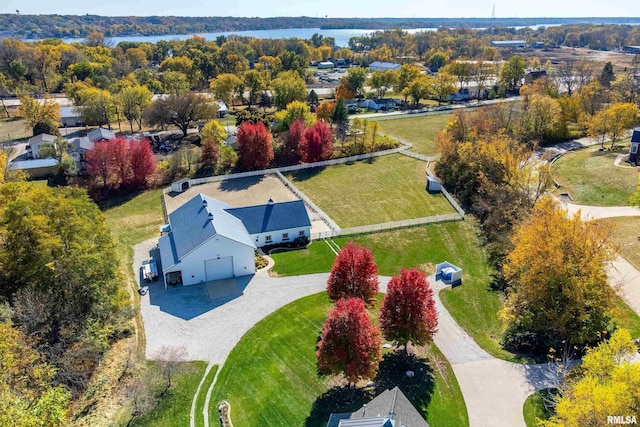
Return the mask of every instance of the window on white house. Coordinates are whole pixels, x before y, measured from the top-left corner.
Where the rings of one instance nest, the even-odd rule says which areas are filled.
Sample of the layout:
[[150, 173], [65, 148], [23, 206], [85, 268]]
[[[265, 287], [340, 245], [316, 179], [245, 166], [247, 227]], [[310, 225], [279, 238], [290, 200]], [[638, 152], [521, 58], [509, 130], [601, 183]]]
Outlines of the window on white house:
[[282, 240], [288, 240], [289, 238], [288, 233], [283, 233], [282, 236]]
[[300, 230], [299, 232], [299, 236], [302, 237], [306, 236], [305, 235], [305, 231], [304, 230]]
[[632, 143], [631, 152], [633, 154], [637, 154], [638, 150], [638, 148], [639, 144], [634, 143], [633, 145]]
[[270, 243], [272, 240], [272, 236], [270, 235], [266, 235], [265, 237], [265, 241], [266, 243]]

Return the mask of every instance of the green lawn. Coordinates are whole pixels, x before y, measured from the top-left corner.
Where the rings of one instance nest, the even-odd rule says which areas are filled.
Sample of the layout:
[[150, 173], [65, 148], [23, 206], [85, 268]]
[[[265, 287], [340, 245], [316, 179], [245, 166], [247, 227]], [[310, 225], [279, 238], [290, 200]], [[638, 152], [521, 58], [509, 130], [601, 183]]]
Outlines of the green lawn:
[[[205, 371], [206, 366], [206, 362], [197, 361], [182, 363], [177, 373], [173, 378], [174, 384], [167, 392], [162, 399], [158, 401], [154, 408], [143, 416], [135, 420], [131, 425], [137, 426], [164, 427], [162, 426], [170, 427], [178, 425], [189, 426], [191, 404], [198, 385]], [[151, 367], [153, 367], [153, 362], [149, 362]]]
[[418, 160], [397, 154], [374, 158], [370, 160], [321, 168], [308, 169], [288, 174], [288, 178], [334, 220], [340, 227], [347, 227], [380, 223], [451, 213], [456, 212], [441, 194], [428, 194], [425, 189], [426, 180], [425, 163]]
[[613, 239], [614, 243], [619, 247], [619, 253], [637, 269], [640, 269], [640, 217], [619, 217], [617, 218], [609, 218], [598, 221], [614, 225]]
[[550, 412], [545, 406], [544, 401], [545, 396], [549, 396], [550, 394], [554, 393], [555, 389], [544, 389], [529, 396], [526, 400], [523, 406], [523, 413], [525, 420], [526, 427], [536, 427], [539, 425], [537, 419], [548, 420], [552, 414]]
[[203, 411], [207, 392], [210, 386], [213, 381], [218, 370], [218, 366], [214, 365], [209, 372], [203, 383], [199, 393], [196, 400], [195, 423], [196, 426], [204, 426], [204, 418]]
[[[0, 121], [0, 142], [5, 141], [11, 141], [15, 140], [28, 138], [32, 136], [31, 131], [25, 128], [25, 124], [24, 119], [18, 118], [2, 118]], [[4, 116], [4, 111], [0, 110], [0, 114]]]
[[412, 151], [417, 153], [431, 156], [436, 155], [438, 151], [434, 141], [435, 134], [443, 130], [451, 117], [451, 114], [435, 114], [437, 115], [415, 116], [402, 116], [399, 118], [379, 120], [380, 130], [385, 133], [405, 140], [413, 144]]
[[[262, 320], [244, 336], [231, 353], [221, 371], [211, 399], [210, 419], [217, 419], [217, 404], [224, 399], [230, 402], [233, 425], [249, 427], [275, 425], [298, 426], [325, 426], [331, 412], [355, 411], [372, 397], [369, 390], [337, 387], [336, 378], [324, 378], [317, 375], [315, 357], [316, 341], [331, 305], [325, 293], [320, 293], [293, 302]], [[427, 420], [431, 426], [467, 426], [468, 422], [465, 405], [457, 382], [449, 365], [433, 346], [428, 352], [429, 363], [420, 365], [427, 371], [435, 374], [435, 383], [430, 375], [416, 375], [413, 381], [402, 375], [388, 375], [392, 370], [392, 364], [381, 362], [380, 379], [389, 387], [397, 380], [414, 383], [400, 385], [407, 388], [419, 410], [427, 414]], [[388, 353], [385, 360], [394, 360], [394, 354]]]
[[[447, 260], [463, 268], [463, 285], [455, 288], [442, 291], [440, 295], [445, 306], [462, 327], [487, 351], [497, 357], [513, 361], [527, 361], [501, 348], [498, 342], [504, 327], [496, 314], [502, 307], [500, 295], [488, 288], [491, 278], [486, 256], [477, 239], [477, 231], [472, 220], [461, 222], [428, 225], [423, 227], [358, 236], [352, 236], [334, 239], [343, 248], [348, 240], [353, 240], [371, 249], [381, 275], [397, 275], [401, 268], [420, 268], [429, 274], [435, 273], [435, 264]], [[305, 250], [272, 254], [276, 264], [272, 271], [280, 275], [306, 274], [330, 271], [335, 256], [324, 241], [315, 241]]]
[[[434, 224], [423, 227], [358, 236], [341, 237], [333, 240], [342, 248], [348, 240], [353, 240], [371, 249], [381, 275], [397, 275], [401, 268], [420, 268], [430, 274], [434, 272], [434, 265], [446, 260], [463, 268], [463, 285], [441, 291], [440, 296], [446, 308], [456, 320], [484, 350], [501, 359], [516, 362], [529, 362], [533, 359], [506, 351], [498, 344], [504, 327], [498, 316], [498, 312], [503, 306], [501, 295], [489, 288], [491, 271], [484, 252], [477, 238], [477, 231], [471, 219], [461, 222]], [[272, 272], [282, 276], [329, 272], [335, 256], [324, 241], [314, 241], [307, 249], [271, 254], [275, 262]], [[616, 298], [613, 316], [617, 325], [630, 329], [633, 336], [640, 336], [640, 317], [629, 308], [620, 298]]]
[[580, 150], [564, 155], [555, 163], [556, 179], [561, 186], [555, 193], [569, 193], [577, 204], [604, 206], [620, 206], [629, 205], [629, 198], [635, 191], [638, 184], [638, 171], [634, 169], [617, 167], [613, 164], [618, 154], [626, 154], [628, 150], [628, 145], [611, 151], [599, 151], [598, 147], [592, 147]]

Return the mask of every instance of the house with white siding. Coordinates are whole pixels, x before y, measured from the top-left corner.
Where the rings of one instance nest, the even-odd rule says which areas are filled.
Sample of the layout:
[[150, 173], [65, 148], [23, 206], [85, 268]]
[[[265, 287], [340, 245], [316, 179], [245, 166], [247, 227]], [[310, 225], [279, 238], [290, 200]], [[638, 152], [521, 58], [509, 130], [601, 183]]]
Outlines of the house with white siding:
[[175, 284], [190, 285], [234, 277], [255, 274], [255, 250], [259, 247], [280, 243], [292, 242], [298, 237], [309, 238], [311, 223], [302, 200], [280, 203], [270, 202], [264, 205], [235, 208], [203, 194], [198, 194], [169, 215], [168, 233], [159, 238], [159, 247], [165, 284]]

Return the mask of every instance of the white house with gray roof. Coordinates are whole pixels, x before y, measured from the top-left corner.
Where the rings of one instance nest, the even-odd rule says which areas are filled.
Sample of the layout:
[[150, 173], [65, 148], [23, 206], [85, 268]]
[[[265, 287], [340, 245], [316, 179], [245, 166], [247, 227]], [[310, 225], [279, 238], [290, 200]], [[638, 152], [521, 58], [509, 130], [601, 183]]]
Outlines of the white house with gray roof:
[[266, 244], [291, 241], [300, 236], [310, 237], [310, 221], [302, 201], [279, 203], [271, 202], [265, 205], [235, 208], [203, 194], [198, 194], [169, 215], [169, 232], [159, 239], [159, 246], [162, 268], [166, 284], [177, 284], [190, 285], [234, 277], [255, 274], [255, 249]]

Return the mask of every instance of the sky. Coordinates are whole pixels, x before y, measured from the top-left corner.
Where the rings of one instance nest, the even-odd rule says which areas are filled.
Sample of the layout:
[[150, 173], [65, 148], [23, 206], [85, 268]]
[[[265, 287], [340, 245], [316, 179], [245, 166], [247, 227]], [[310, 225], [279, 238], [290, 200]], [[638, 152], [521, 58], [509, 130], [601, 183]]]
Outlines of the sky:
[[494, 4], [496, 9], [496, 17], [640, 17], [640, 0], [618, 0], [612, 1], [596, 0], [542, 0], [525, 2], [509, 0], [458, 0], [454, 1], [400, 0], [233, 0], [191, 0], [184, 2], [173, 0], [108, 0], [98, 1], [76, 0], [0, 0], [0, 13], [15, 13], [16, 9], [23, 14], [67, 14], [76, 15], [93, 14], [111, 16], [147, 16], [151, 15], [200, 16], [251, 16], [266, 17], [283, 16], [342, 17], [416, 17], [420, 18], [439, 17], [490, 17]]

